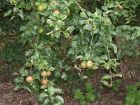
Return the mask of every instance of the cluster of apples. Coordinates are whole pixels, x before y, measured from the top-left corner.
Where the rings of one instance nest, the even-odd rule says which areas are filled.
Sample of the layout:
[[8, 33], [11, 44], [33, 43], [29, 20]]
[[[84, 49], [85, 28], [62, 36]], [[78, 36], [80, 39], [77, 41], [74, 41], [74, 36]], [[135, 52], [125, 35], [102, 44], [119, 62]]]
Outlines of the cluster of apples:
[[[38, 12], [44, 12], [45, 10], [46, 8], [47, 10], [47, 3], [36, 3]], [[56, 10], [52, 11], [53, 14], [60, 14], [60, 12], [57, 8]], [[58, 2], [54, 2], [54, 5], [59, 5], [59, 3]]]
[[[40, 12], [44, 12], [47, 8], [47, 3], [38, 3], [37, 1], [36, 5], [37, 7], [37, 11]], [[51, 12], [56, 15], [59, 15], [60, 14], [60, 10], [58, 9], [54, 10]], [[42, 27], [41, 26], [38, 30], [38, 34], [39, 32], [40, 34], [44, 32], [44, 28]], [[54, 2], [54, 5], [59, 5], [59, 3], [58, 2]]]
[[84, 69], [91, 69], [93, 66], [94, 65], [92, 61], [90, 60], [86, 61], [82, 61], [80, 65], [81, 68]]
[[[51, 71], [43, 71], [42, 70], [41, 75], [43, 78], [44, 79], [40, 80], [41, 84], [44, 85], [48, 85], [48, 81], [49, 82], [47, 78], [48, 77], [52, 76], [51, 75]], [[26, 78], [26, 82], [31, 83], [34, 81], [34, 77], [32, 76], [27, 76]]]

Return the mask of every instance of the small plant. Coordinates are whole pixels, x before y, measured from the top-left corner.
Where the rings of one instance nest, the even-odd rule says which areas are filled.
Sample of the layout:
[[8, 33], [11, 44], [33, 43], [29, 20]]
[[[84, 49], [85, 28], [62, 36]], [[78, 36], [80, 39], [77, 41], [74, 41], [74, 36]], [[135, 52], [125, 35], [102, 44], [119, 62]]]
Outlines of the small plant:
[[126, 91], [127, 89], [127, 95], [125, 99], [125, 105], [140, 105], [140, 82], [137, 83], [131, 86], [127, 86]]
[[122, 82], [121, 79], [118, 79], [113, 82], [112, 90], [116, 92], [119, 91], [119, 88]]
[[102, 76], [101, 81], [101, 83], [105, 86], [109, 88], [113, 88], [111, 89], [115, 90], [113, 89], [117, 90], [114, 88], [117, 88], [121, 82], [120, 80], [116, 80], [116, 78], [122, 78], [122, 74], [116, 73], [118, 74], [114, 74], [110, 73], [112, 74], [104, 74], [106, 75]]
[[86, 83], [85, 85], [85, 89], [83, 90], [79, 89], [75, 89], [74, 92], [74, 98], [78, 100], [79, 102], [80, 100], [81, 105], [85, 105], [96, 100], [98, 97], [98, 95], [95, 91], [91, 83]]

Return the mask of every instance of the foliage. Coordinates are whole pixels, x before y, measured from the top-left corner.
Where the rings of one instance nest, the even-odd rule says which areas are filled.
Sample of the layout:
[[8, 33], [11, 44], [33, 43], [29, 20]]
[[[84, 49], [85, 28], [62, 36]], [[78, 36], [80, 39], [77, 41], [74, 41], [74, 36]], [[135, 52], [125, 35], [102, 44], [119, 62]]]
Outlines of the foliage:
[[92, 84], [90, 83], [86, 83], [85, 85], [85, 89], [83, 91], [80, 89], [75, 89], [74, 92], [74, 98], [80, 101], [81, 105], [85, 105], [90, 102], [92, 102], [96, 100], [98, 99], [96, 98], [100, 97], [98, 95], [93, 88]]
[[117, 35], [116, 39], [117, 37], [118, 39], [118, 43], [117, 41], [119, 49], [117, 54], [117, 58], [120, 59], [124, 56], [138, 56], [139, 54], [139, 50], [140, 40], [139, 42], [140, 38], [140, 27], [136, 26], [132, 26], [125, 25], [117, 27], [116, 31]]
[[125, 1], [119, 0], [114, 0], [116, 1], [112, 0], [106, 0], [105, 4], [102, 8], [105, 12], [106, 10], [107, 15], [111, 17], [113, 23], [117, 25], [119, 24], [123, 25], [124, 24], [128, 24], [135, 20], [136, 16], [136, 15], [135, 11], [138, 6], [139, 4], [140, 6], [140, 4], [139, 0], [132, 0], [134, 1], [128, 0], [123, 0]]
[[12, 13], [8, 11], [10, 10], [9, 9], [13, 8], [12, 7], [10, 3], [6, 0], [1, 0], [0, 3], [0, 58], [1, 58], [0, 60], [5, 61], [9, 63], [23, 63], [25, 60], [24, 48], [20, 42], [19, 37], [19, 28], [21, 23], [22, 23], [20, 19], [19, 18], [15, 18], [15, 20], [10, 20], [10, 17], [6, 17], [9, 16], [7, 15]]
[[20, 43], [18, 42], [9, 42], [5, 43], [5, 44], [4, 48], [0, 50], [0, 56], [1, 60], [11, 63], [13, 62], [15, 63], [19, 62], [17, 63], [24, 63], [25, 61], [24, 51], [23, 48], [22, 48]]
[[140, 101], [139, 97], [140, 99], [140, 92], [139, 88], [140, 86], [140, 82], [137, 83], [133, 85], [129, 86], [127, 86], [126, 90], [127, 88], [127, 95], [125, 101], [125, 105], [139, 105]]
[[[81, 6], [82, 2], [74, 0], [13, 0], [9, 0], [9, 3], [13, 6], [3, 15], [6, 17], [11, 17], [11, 20], [16, 20], [17, 16], [21, 18], [20, 31], [20, 40], [27, 48], [25, 53], [26, 57], [26, 61], [22, 68], [19, 71], [19, 76], [15, 80], [16, 85], [16, 89], [25, 89], [36, 94], [41, 104], [46, 105], [60, 105], [64, 104], [64, 99], [59, 95], [62, 94], [61, 89], [57, 89], [56, 83], [61, 82], [58, 80], [67, 80], [69, 75], [67, 71], [77, 70], [82, 80], [88, 78], [83, 75], [89, 71], [101, 70], [105, 70], [106, 74], [101, 78], [101, 82], [107, 87], [112, 88], [114, 84], [113, 81], [117, 78], [123, 75], [118, 71], [119, 61], [123, 56], [128, 55], [130, 56], [134, 54], [138, 55], [138, 51], [131, 50], [130, 47], [134, 49], [139, 46], [139, 36], [140, 28], [137, 26], [131, 26], [136, 17], [135, 14], [136, 9], [139, 5], [139, 1], [133, 0], [127, 0], [123, 1], [119, 0], [112, 0], [98, 1], [94, 0], [93, 4], [95, 7], [91, 10], [85, 8], [88, 6]], [[91, 87], [90, 85], [86, 85], [87, 90], [86, 95], [91, 97], [84, 97], [81, 90], [77, 90], [77, 99], [84, 100], [94, 101], [95, 95], [91, 91], [92, 89], [88, 90], [87, 86]], [[43, 71], [50, 72], [49, 76], [42, 75]], [[118, 85], [114, 86], [118, 88]]]

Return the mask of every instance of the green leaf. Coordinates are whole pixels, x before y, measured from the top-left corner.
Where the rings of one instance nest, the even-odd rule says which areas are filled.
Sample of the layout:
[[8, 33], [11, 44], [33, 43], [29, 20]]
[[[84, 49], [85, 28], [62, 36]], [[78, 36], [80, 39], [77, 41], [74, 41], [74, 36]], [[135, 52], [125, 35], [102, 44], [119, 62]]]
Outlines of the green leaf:
[[87, 24], [83, 27], [85, 30], [89, 30], [89, 32], [92, 28], [92, 25], [91, 24]]
[[61, 76], [62, 79], [66, 80], [67, 79], [67, 75], [64, 71]]
[[108, 56], [107, 55], [103, 55], [102, 54], [101, 59], [106, 60], [108, 60]]
[[50, 86], [48, 88], [48, 92], [50, 95], [50, 96], [54, 95], [55, 91], [54, 87]]
[[108, 87], [112, 87], [111, 86], [108, 81], [104, 80], [101, 80], [101, 83], [104, 83], [102, 84]]
[[23, 90], [24, 89], [30, 92], [31, 94], [32, 90], [29, 88], [31, 87], [25, 86], [23, 86]]
[[80, 55], [75, 58], [77, 59], [82, 59], [83, 57], [84, 56]]
[[34, 90], [35, 91], [39, 91], [40, 87], [38, 83], [35, 81], [32, 83], [32, 86]]
[[86, 21], [84, 20], [79, 20], [79, 22], [82, 26]]
[[123, 75], [121, 74], [123, 73], [118, 73], [113, 76], [117, 77], [121, 77], [121, 79]]
[[91, 83], [86, 83], [86, 85], [85, 86], [87, 91], [92, 92], [93, 91], [93, 87]]
[[77, 41], [72, 41], [71, 45], [73, 45], [71, 46], [76, 48], [77, 46]]
[[85, 59], [88, 59], [86, 60], [90, 59], [91, 55], [90, 53], [86, 53], [85, 55]]
[[69, 31], [67, 32], [72, 33], [75, 29], [75, 27], [73, 26], [69, 26], [66, 31]]
[[87, 16], [85, 12], [81, 12], [80, 15], [80, 16], [86, 18], [84, 17], [88, 17]]
[[18, 15], [22, 18], [20, 19], [24, 20], [24, 15], [22, 10], [19, 10]]
[[63, 26], [66, 24], [62, 21], [60, 20], [59, 20], [58, 19], [57, 24], [60, 26], [58, 27]]
[[49, 105], [50, 101], [48, 98], [46, 99], [45, 100], [43, 105]]
[[23, 68], [19, 70], [19, 73], [23, 76], [28, 76], [29, 75], [29, 71], [24, 69], [25, 68]]
[[55, 89], [55, 93], [63, 94], [61, 93], [63, 93], [62, 89], [56, 88]]
[[110, 44], [113, 49], [113, 50], [116, 55], [117, 51], [117, 46], [114, 44], [112, 43]]
[[108, 70], [112, 68], [111, 67], [110, 63], [105, 63], [103, 66], [104, 68]]
[[[55, 97], [55, 100], [58, 102], [61, 103], [61, 105], [64, 104], [64, 100], [63, 97], [60, 96], [58, 95]], [[60, 105], [60, 104], [59, 105]]]
[[89, 77], [84, 75], [83, 78], [83, 79], [87, 79]]
[[80, 89], [76, 89], [74, 92], [74, 97], [75, 99], [84, 100], [85, 98], [83, 95], [83, 91], [82, 93]]
[[48, 94], [44, 93], [41, 93], [39, 96], [42, 98], [48, 97]]
[[110, 80], [112, 76], [108, 74], [105, 75], [100, 79], [105, 80]]
[[54, 23], [51, 19], [47, 19], [47, 24], [50, 24], [48, 25], [53, 26], [54, 24]]
[[20, 85], [16, 85], [14, 89], [15, 91], [20, 90], [21, 90], [22, 86]]
[[86, 98], [90, 101], [95, 101], [96, 97], [96, 95], [95, 95], [91, 92], [87, 92], [86, 94]]
[[6, 17], [10, 15], [11, 15], [12, 11], [13, 10], [8, 10], [4, 15], [4, 17]]
[[22, 77], [18, 77], [13, 81], [16, 83], [22, 83], [24, 80], [24, 78]]

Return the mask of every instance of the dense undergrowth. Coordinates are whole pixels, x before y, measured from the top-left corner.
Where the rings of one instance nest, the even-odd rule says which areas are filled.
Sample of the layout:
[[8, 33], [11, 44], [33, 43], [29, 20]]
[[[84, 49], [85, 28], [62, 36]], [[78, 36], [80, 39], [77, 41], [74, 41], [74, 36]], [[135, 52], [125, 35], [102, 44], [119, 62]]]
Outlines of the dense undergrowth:
[[[9, 31], [15, 34], [16, 32], [17, 39], [15, 40], [15, 44], [7, 44], [10, 49], [6, 49], [1, 52], [0, 55], [4, 60], [8, 59], [8, 63], [13, 61], [22, 62], [22, 67], [19, 71], [19, 76], [15, 80], [16, 87], [14, 88], [17, 90], [22, 88], [27, 90], [36, 94], [38, 100], [41, 105], [63, 105], [64, 101], [62, 96], [63, 92], [58, 86], [69, 83], [69, 82], [76, 81], [79, 89], [78, 90], [75, 84], [74, 97], [77, 99], [84, 105], [90, 102], [98, 100], [99, 97], [98, 92], [95, 91], [90, 83], [87, 83], [91, 75], [96, 71], [102, 70], [105, 74], [101, 77], [99, 81], [101, 82], [103, 87], [116, 90], [119, 88], [119, 85], [123, 76], [122, 72], [120, 70], [120, 64], [124, 57], [129, 56], [138, 56], [140, 53], [139, 49], [140, 41], [140, 28], [138, 22], [139, 21], [138, 16], [139, 16], [138, 12], [140, 4], [139, 0], [127, 0], [123, 1], [119, 0], [108, 0], [104, 1], [98, 0], [78, 0], [80, 1], [72, 0], [9, 0], [9, 2], [3, 1], [0, 2], [0, 11], [2, 11], [2, 14], [0, 14], [0, 30], [1, 34]], [[126, 101], [126, 105], [132, 105], [134, 104], [129, 104]], [[138, 97], [139, 95], [135, 96]]]

